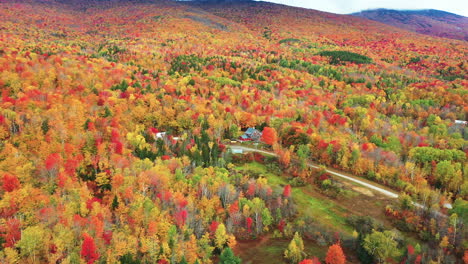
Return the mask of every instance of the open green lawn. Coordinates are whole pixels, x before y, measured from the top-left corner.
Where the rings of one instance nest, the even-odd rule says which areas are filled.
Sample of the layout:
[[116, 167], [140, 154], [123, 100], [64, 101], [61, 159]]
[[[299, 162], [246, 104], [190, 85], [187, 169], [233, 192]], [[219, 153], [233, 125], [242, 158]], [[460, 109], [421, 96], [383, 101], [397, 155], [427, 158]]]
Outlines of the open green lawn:
[[339, 231], [350, 234], [352, 233], [353, 229], [346, 224], [345, 219], [349, 213], [346, 209], [337, 204], [330, 200], [325, 200], [317, 198], [311, 195], [315, 192], [312, 186], [308, 185], [308, 186], [297, 188], [293, 188], [293, 198], [298, 207], [298, 212], [300, 216], [306, 216], [310, 217], [325, 226], [333, 230]]

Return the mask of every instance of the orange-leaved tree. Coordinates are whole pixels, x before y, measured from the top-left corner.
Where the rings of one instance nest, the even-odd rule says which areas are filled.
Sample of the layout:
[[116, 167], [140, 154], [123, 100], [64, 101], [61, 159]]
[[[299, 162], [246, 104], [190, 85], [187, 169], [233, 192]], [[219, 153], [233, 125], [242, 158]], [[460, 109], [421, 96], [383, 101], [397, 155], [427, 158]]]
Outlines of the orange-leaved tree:
[[335, 244], [331, 246], [330, 246], [327, 252], [326, 258], [325, 260], [326, 264], [342, 264], [346, 263], [346, 258], [340, 245], [339, 244]]
[[265, 127], [262, 133], [261, 141], [269, 145], [272, 145], [277, 142], [277, 133], [275, 129], [270, 127]]

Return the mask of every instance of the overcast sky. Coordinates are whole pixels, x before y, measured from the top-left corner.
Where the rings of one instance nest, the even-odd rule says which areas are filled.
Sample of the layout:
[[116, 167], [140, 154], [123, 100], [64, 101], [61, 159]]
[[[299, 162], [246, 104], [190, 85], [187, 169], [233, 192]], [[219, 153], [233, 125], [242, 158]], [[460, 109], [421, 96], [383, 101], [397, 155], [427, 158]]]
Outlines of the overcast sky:
[[344, 14], [361, 11], [362, 10], [378, 8], [405, 9], [435, 9], [442, 10], [462, 15], [468, 17], [468, 0], [262, 0], [265, 1], [277, 3], [314, 9], [335, 13]]

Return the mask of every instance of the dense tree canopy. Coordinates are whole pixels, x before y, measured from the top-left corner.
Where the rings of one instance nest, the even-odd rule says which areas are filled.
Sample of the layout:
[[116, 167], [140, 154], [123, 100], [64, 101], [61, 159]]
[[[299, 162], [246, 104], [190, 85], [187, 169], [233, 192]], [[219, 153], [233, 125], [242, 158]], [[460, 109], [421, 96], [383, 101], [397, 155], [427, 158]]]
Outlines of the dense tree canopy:
[[[102, 3], [98, 1], [74, 3], [72, 7], [47, 1], [1, 1], [0, 11], [0, 263], [211, 263], [215, 260], [239, 264], [240, 241], [259, 241], [263, 238], [281, 238], [287, 244], [278, 251], [288, 261], [299, 263], [308, 259], [313, 262], [340, 263], [345, 259], [338, 247], [378, 261], [404, 261], [405, 243], [367, 219], [336, 220], [335, 215], [342, 213], [331, 206], [321, 208], [313, 201], [353, 199], [354, 188], [347, 191], [322, 169], [311, 169], [309, 163], [327, 166], [383, 184], [397, 192], [405, 192], [401, 205], [379, 206], [395, 226], [424, 243], [411, 260], [453, 262], [453, 258], [461, 259], [466, 249], [466, 201], [468, 197], [467, 149], [468, 129], [465, 124], [468, 108], [466, 55], [468, 50], [467, 42], [451, 41], [409, 33], [361, 19], [257, 2], [222, 5], [176, 3], [169, 1], [141, 1]], [[240, 155], [228, 151], [229, 145], [252, 126], [264, 132], [257, 148], [268, 151], [271, 155], [250, 154]], [[330, 257], [307, 255], [306, 242], [329, 250]], [[298, 209], [306, 207], [311, 211], [330, 214], [324, 225]], [[310, 197], [308, 186], [321, 192]], [[334, 225], [347, 226], [335, 234]], [[453, 202], [451, 212], [443, 207]]]

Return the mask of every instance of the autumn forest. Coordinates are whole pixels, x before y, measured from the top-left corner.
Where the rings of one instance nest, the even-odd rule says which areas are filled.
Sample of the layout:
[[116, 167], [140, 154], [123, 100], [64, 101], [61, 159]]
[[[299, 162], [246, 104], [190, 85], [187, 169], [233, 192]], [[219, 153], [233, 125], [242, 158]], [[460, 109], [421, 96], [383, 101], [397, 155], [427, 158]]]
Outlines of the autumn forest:
[[261, 2], [226, 3], [158, 1], [31, 1], [0, 1], [0, 263], [124, 263], [128, 264], [243, 263], [341, 264], [346, 263], [468, 263], [468, 48], [467, 41], [427, 36], [361, 18]]

